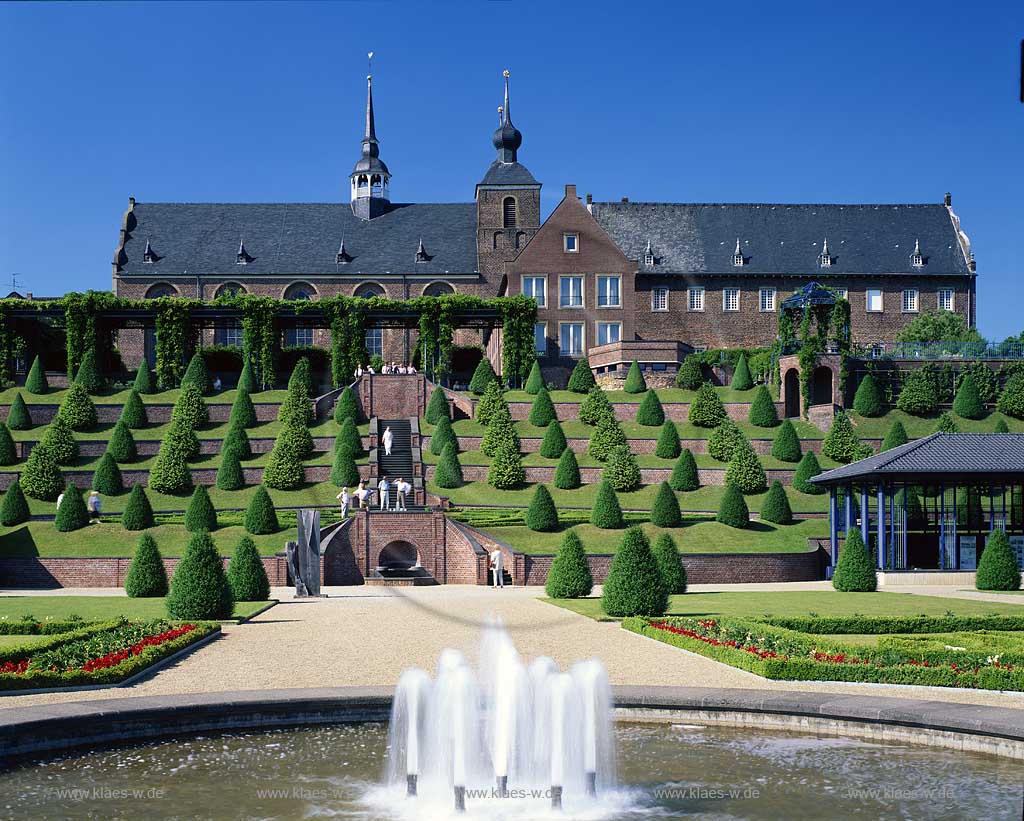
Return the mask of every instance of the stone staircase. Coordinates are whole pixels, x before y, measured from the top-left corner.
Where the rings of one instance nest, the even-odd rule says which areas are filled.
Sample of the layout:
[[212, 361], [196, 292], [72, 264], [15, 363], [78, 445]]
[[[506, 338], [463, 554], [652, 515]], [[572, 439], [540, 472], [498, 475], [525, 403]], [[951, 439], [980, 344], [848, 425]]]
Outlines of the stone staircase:
[[[397, 477], [401, 477], [412, 486], [414, 474], [413, 457], [411, 442], [411, 427], [409, 419], [377, 419], [377, 425], [379, 445], [377, 451], [377, 474], [374, 478], [374, 486], [381, 476], [387, 476], [391, 484]], [[393, 437], [391, 455], [385, 455], [383, 440], [384, 431], [390, 427]], [[393, 511], [397, 500], [397, 491], [392, 484], [389, 501]], [[410, 492], [407, 496], [406, 504], [409, 509], [423, 509], [413, 503], [414, 494]], [[378, 508], [379, 499], [378, 504], [373, 507]]]

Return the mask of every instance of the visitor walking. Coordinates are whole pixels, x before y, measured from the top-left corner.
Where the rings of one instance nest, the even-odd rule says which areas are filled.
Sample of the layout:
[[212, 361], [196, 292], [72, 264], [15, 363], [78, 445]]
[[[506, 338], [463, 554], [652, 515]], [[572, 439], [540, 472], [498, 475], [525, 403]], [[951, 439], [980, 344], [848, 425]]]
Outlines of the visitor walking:
[[91, 489], [87, 504], [90, 519], [90, 523], [101, 521], [101, 513], [102, 503], [98, 492]]
[[218, 376], [213, 379], [213, 387], [214, 391], [219, 393], [222, 389], [222, 379]]
[[380, 496], [379, 509], [382, 511], [390, 509], [390, 502], [389, 493], [390, 485], [386, 475], [383, 475], [380, 480], [377, 486]]
[[490, 555], [490, 563], [493, 574], [493, 584], [495, 588], [504, 588], [503, 573], [503, 554], [499, 548], [496, 548]]
[[363, 375], [363, 369], [361, 365], [357, 365], [356, 369], [355, 370], [355, 378], [358, 379]]
[[385, 456], [390, 456], [393, 442], [393, 434], [388, 426], [385, 430], [382, 437], [385, 452]]
[[343, 487], [340, 493], [336, 497], [336, 499], [340, 500], [341, 506], [341, 518], [343, 519], [347, 518], [351, 502], [351, 497], [347, 487]]
[[370, 492], [365, 486], [364, 480], [360, 480], [355, 493], [358, 503], [360, 509], [367, 509], [368, 505], [368, 499]]
[[56, 505], [58, 512], [59, 510], [62, 502], [64, 498], [64, 492], [61, 492], [58, 496], [57, 498]]
[[401, 477], [398, 477], [395, 482], [396, 492], [396, 510], [407, 511], [406, 503], [407, 495], [412, 488], [410, 484]]

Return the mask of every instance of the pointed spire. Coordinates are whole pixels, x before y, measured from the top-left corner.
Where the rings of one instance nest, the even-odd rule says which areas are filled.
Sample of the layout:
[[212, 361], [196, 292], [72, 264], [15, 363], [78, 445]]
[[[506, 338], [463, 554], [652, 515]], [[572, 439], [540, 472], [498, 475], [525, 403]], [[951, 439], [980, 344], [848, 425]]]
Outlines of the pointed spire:
[[504, 90], [504, 104], [499, 109], [499, 127], [493, 134], [492, 142], [498, 153], [498, 161], [502, 163], [517, 163], [517, 151], [522, 143], [522, 135], [512, 123], [510, 113], [509, 90], [509, 81], [510, 73], [507, 69], [503, 71], [505, 89]]
[[246, 250], [244, 244], [244, 240], [240, 238], [240, 241], [236, 257], [237, 264], [247, 264], [254, 259]]
[[829, 254], [828, 246], [827, 241], [827, 237], [823, 240], [823, 244], [822, 255], [827, 257]]
[[352, 256], [346, 251], [344, 237], [342, 237], [336, 256], [336, 264], [344, 264], [349, 262], [352, 260]]
[[375, 156], [379, 156], [379, 149], [375, 133], [375, 123], [372, 93], [372, 75], [367, 74], [367, 97], [365, 121], [365, 128], [363, 140], [363, 151], [364, 155]]
[[151, 248], [150, 240], [147, 238], [143, 256], [143, 263], [154, 263], [158, 258]]
[[509, 83], [510, 71], [506, 68], [503, 72], [504, 82], [504, 102], [502, 112], [503, 110], [503, 124], [507, 124], [511, 125], [509, 94]]
[[822, 251], [819, 257], [819, 264], [823, 267], [829, 267], [832, 263], [832, 259], [828, 247], [827, 238], [825, 238], [823, 242]]
[[741, 251], [741, 247], [740, 240], [741, 239], [737, 238], [736, 243], [734, 254], [739, 256], [742, 252]]
[[920, 248], [919, 239], [915, 239], [915, 243], [914, 254], [916, 255], [920, 255]]
[[415, 256], [415, 261], [417, 263], [430, 261], [433, 257], [427, 253], [421, 236]]
[[733, 258], [733, 262], [734, 266], [741, 266], [745, 264], [746, 260], [743, 254], [740, 239], [737, 237]]

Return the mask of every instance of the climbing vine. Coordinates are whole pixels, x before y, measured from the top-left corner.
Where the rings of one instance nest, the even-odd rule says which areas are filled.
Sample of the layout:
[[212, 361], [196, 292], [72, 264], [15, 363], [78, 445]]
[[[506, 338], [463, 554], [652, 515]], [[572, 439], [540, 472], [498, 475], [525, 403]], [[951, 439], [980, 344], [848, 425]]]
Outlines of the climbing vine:
[[265, 388], [276, 384], [275, 356], [278, 345], [278, 336], [275, 323], [275, 313], [281, 301], [267, 297], [260, 297], [247, 294], [241, 294], [223, 298], [228, 306], [240, 308], [242, 312], [243, 356], [250, 365], [257, 383]]
[[198, 300], [183, 299], [175, 297], [160, 297], [148, 301], [155, 310], [156, 352], [156, 366], [155, 370], [158, 383], [164, 389], [178, 385], [184, 373], [186, 359], [190, 336], [190, 315], [192, 308], [201, 304]]
[[835, 304], [803, 305], [800, 309], [799, 331], [794, 332], [795, 310], [781, 310], [778, 320], [778, 335], [776, 346], [779, 355], [776, 359], [775, 370], [778, 377], [778, 361], [788, 346], [795, 342], [800, 342], [797, 353], [800, 369], [800, 385], [803, 415], [807, 414], [813, 400], [813, 373], [821, 355], [828, 350], [840, 356], [839, 390], [844, 396], [849, 373], [848, 360], [851, 348], [850, 319], [850, 306], [846, 299], [836, 295]]
[[534, 329], [537, 307], [533, 299], [523, 296], [507, 298], [502, 302], [503, 324], [503, 339], [502, 368], [505, 379], [510, 387], [522, 385], [531, 370], [535, 357]]

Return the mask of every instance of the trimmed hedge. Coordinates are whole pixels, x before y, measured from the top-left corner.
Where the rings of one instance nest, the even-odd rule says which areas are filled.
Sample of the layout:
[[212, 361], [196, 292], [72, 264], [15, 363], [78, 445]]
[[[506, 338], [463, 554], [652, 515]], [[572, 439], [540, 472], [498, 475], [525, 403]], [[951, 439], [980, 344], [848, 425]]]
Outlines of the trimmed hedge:
[[230, 424], [239, 426], [243, 428], [253, 427], [258, 421], [254, 405], [251, 399], [249, 392], [242, 388], [238, 388], [229, 419]]
[[859, 415], [871, 418], [883, 415], [885, 411], [885, 404], [883, 392], [872, 374], [868, 373], [862, 380], [855, 394], [853, 408]]
[[519, 436], [516, 430], [507, 405], [497, 406], [488, 424], [481, 440], [480, 448], [485, 455], [494, 457], [499, 449], [504, 448], [518, 452], [521, 444]]
[[64, 478], [53, 456], [38, 443], [32, 449], [20, 477], [22, 489], [26, 496], [43, 501], [54, 501], [64, 487]]
[[538, 484], [526, 512], [524, 520], [527, 528], [537, 532], [552, 532], [559, 529], [559, 522], [558, 513], [550, 493], [544, 484]]
[[144, 403], [142, 402], [140, 394], [133, 388], [129, 393], [122, 410], [119, 421], [123, 421], [126, 426], [130, 429], [140, 429], [145, 427], [148, 423], [148, 417]]
[[1024, 371], [1018, 371], [1009, 377], [997, 402], [997, 409], [1004, 414], [1019, 419], [1024, 419]]
[[541, 390], [545, 388], [545, 384], [539, 363], [535, 360], [532, 366], [523, 389], [527, 394], [534, 395], [538, 394]]
[[212, 379], [209, 373], [202, 351], [198, 349], [191, 358], [181, 382], [180, 387], [194, 386], [201, 395], [209, 395], [213, 389]]
[[498, 445], [487, 474], [487, 483], [498, 490], [512, 489], [518, 487], [525, 481], [525, 473], [518, 448], [506, 442]]
[[40, 444], [50, 453], [59, 465], [68, 465], [76, 461], [79, 456], [79, 447], [70, 428], [64, 420], [58, 415], [53, 420], [45, 431]]
[[528, 422], [532, 425], [538, 427], [546, 427], [553, 421], [557, 420], [555, 409], [548, 392], [546, 388], [542, 387], [537, 393], [528, 418]]
[[0, 465], [7, 466], [15, 464], [18, 459], [16, 446], [9, 429], [5, 423], [0, 422]]
[[154, 376], [149, 366], [148, 361], [144, 358], [140, 364], [135, 376], [133, 384], [133, 388], [141, 395], [147, 395], [155, 393], [157, 388]]
[[733, 390], [744, 391], [750, 390], [753, 386], [753, 382], [747, 361], [745, 353], [740, 353], [730, 384], [730, 386]]
[[209, 413], [199, 388], [191, 382], [181, 388], [178, 399], [173, 408], [171, 416], [171, 422], [181, 422], [194, 431], [209, 422]]
[[618, 421], [611, 417], [603, 417], [598, 422], [588, 445], [588, 453], [599, 461], [606, 461], [614, 450], [621, 447], [628, 447], [628, 441]]
[[955, 419], [951, 413], [947, 411], [941, 414], [936, 424], [935, 431], [943, 433], [956, 433], [960, 432]]
[[825, 487], [808, 481], [822, 472], [816, 454], [812, 451], [808, 451], [802, 458], [794, 474], [793, 485], [797, 490], [805, 494], [818, 495], [827, 492]]
[[[481, 400], [476, 404], [475, 415], [476, 421], [486, 427], [497, 413], [509, 413], [510, 418], [509, 408], [500, 387], [496, 381], [488, 385]], [[432, 421], [427, 416], [427, 422]]]
[[28, 430], [32, 428], [33, 424], [29, 410], [20, 392], [17, 392], [8, 410], [7, 425], [11, 430]]
[[240, 462], [239, 451], [234, 447], [223, 447], [221, 462], [216, 475], [216, 488], [224, 490], [237, 490], [244, 487], [244, 473]]
[[358, 401], [354, 392], [350, 386], [346, 386], [340, 393], [336, 402], [334, 410], [334, 418], [336, 422], [340, 424], [347, 418], [351, 418], [357, 424], [361, 417], [361, 413]]
[[[355, 421], [353, 417], [348, 417], [341, 423], [341, 427], [335, 441], [334, 452], [343, 451], [347, 452], [355, 458], [362, 455], [363, 451], [363, 446], [362, 439]], [[441, 418], [443, 423], [444, 417]]]
[[92, 488], [105, 495], [120, 495], [124, 489], [121, 472], [109, 451], [102, 456], [92, 479]]
[[441, 386], [436, 386], [432, 392], [425, 411], [425, 419], [429, 423], [435, 426], [444, 415], [450, 417], [450, 411], [448, 401], [445, 392]]
[[697, 390], [705, 382], [704, 378], [701, 358], [696, 355], [689, 355], [685, 359], [676, 374], [675, 383], [676, 387], [687, 390]]
[[239, 378], [237, 387], [245, 390], [251, 394], [258, 392], [259, 386], [257, 382], [249, 359], [246, 356]]
[[772, 444], [771, 455], [775, 458], [787, 462], [798, 462], [801, 458], [801, 444], [793, 423], [788, 419], [784, 419], [779, 427]]
[[999, 417], [995, 423], [994, 432], [997, 433], [1009, 433], [1009, 428], [1005, 418]]
[[32, 394], [41, 395], [49, 392], [49, 388], [48, 381], [39, 356], [37, 355], [34, 359], [26, 378], [25, 389]]
[[30, 518], [30, 509], [21, 487], [19, 477], [15, 479], [4, 494], [0, 509], [0, 525], [10, 527], [27, 522]]
[[822, 454], [840, 463], [847, 464], [871, 455], [871, 448], [860, 443], [850, 419], [845, 413], [840, 411], [836, 415], [822, 443]]
[[296, 362], [288, 381], [288, 389], [290, 393], [294, 392], [298, 396], [308, 399], [314, 395], [312, 378], [311, 367], [308, 357], [302, 356]]
[[684, 492], [696, 490], [700, 487], [699, 474], [695, 459], [690, 449], [684, 449], [674, 465], [669, 483], [673, 490]]
[[744, 440], [736, 448], [726, 470], [725, 477], [725, 483], [737, 486], [744, 493], [758, 493], [764, 490], [767, 485], [766, 475], [757, 455], [750, 444]]
[[581, 486], [581, 478], [578, 463], [575, 454], [570, 448], [565, 447], [561, 455], [554, 474], [553, 483], [555, 487], [562, 489], [574, 489]]
[[221, 559], [209, 532], [198, 532], [192, 536], [174, 572], [166, 602], [168, 614], [175, 619], [222, 619], [231, 617], [234, 604]]
[[905, 379], [897, 401], [897, 407], [907, 413], [919, 416], [927, 416], [935, 412], [939, 402], [938, 387], [934, 374], [925, 368], [910, 372]]
[[834, 570], [832, 580], [834, 589], [845, 592], [872, 592], [876, 590], [877, 582], [876, 573], [869, 553], [858, 529], [852, 527], [847, 533]]
[[659, 565], [651, 549], [650, 543], [642, 528], [634, 526], [627, 530], [620, 546], [613, 557], [603, 589], [602, 608], [609, 616], [620, 617], [643, 615], [651, 616], [663, 614], [668, 605], [668, 595], [662, 580]]
[[908, 634], [986, 631], [1024, 631], [1024, 616], [992, 615], [969, 615], [851, 616], [809, 616], [765, 617], [761, 620], [768, 624], [796, 631], [817, 634]]
[[639, 487], [641, 482], [641, 474], [636, 458], [627, 447], [623, 446], [614, 449], [609, 455], [607, 463], [602, 472], [602, 479], [612, 486], [616, 491], [625, 492], [633, 490]]
[[480, 360], [469, 383], [469, 390], [476, 395], [482, 395], [489, 383], [498, 381], [497, 377], [489, 360], [485, 354]]
[[166, 596], [168, 591], [168, 581], [164, 564], [157, 545], [152, 535], [148, 533], [142, 533], [138, 541], [137, 546], [125, 578], [125, 591], [129, 598], [153, 598]]
[[623, 527], [624, 523], [623, 514], [614, 489], [607, 482], [603, 481], [599, 485], [595, 501], [591, 510], [590, 523], [601, 529], [617, 529]]
[[240, 460], [247, 460], [252, 458], [252, 454], [251, 445], [247, 434], [245, 428], [238, 425], [231, 425], [229, 429], [222, 446], [222, 452], [232, 449], [236, 451]]
[[588, 359], [585, 357], [578, 360], [568, 381], [567, 389], [572, 392], [582, 394], [587, 393], [596, 386], [596, 381], [593, 375]]
[[217, 530], [217, 514], [205, 486], [199, 485], [194, 490], [184, 516], [184, 523], [187, 530], [194, 533], [199, 532]]
[[907, 443], [909, 440], [903, 423], [898, 419], [894, 420], [882, 442], [881, 449], [883, 452]]
[[783, 525], [792, 524], [793, 520], [792, 510], [781, 481], [777, 480], [772, 483], [761, 509], [760, 516], [761, 520]]
[[716, 515], [716, 521], [735, 528], [746, 528], [749, 523], [749, 510], [741, 491], [734, 484], [727, 484], [719, 509]]
[[595, 427], [602, 418], [616, 418], [613, 406], [604, 390], [599, 387], [594, 387], [587, 394], [580, 406], [579, 419], [585, 424]]
[[565, 534], [555, 555], [545, 583], [545, 591], [548, 597], [555, 599], [565, 599], [589, 596], [593, 588], [593, 581], [582, 543], [574, 530], [569, 530]]
[[674, 459], [678, 457], [681, 451], [681, 445], [677, 429], [673, 421], [666, 419], [661, 428], [658, 439], [656, 444], [655, 455], [660, 458], [667, 459]]
[[677, 527], [681, 524], [682, 518], [677, 497], [668, 483], [664, 481], [660, 483], [657, 495], [651, 509], [651, 522], [658, 527], [669, 528]]
[[746, 442], [746, 438], [735, 423], [730, 419], [726, 419], [717, 426], [707, 440], [707, 453], [719, 462], [729, 462], [740, 446]]
[[260, 485], [247, 505], [244, 518], [244, 527], [247, 532], [254, 535], [264, 535], [278, 532], [280, 527], [272, 500], [265, 486]]
[[331, 483], [338, 487], [348, 487], [358, 485], [360, 478], [359, 470], [351, 453], [342, 449], [335, 451], [330, 477]]
[[312, 422], [313, 418], [312, 404], [309, 398], [304, 392], [300, 383], [294, 387], [289, 389], [287, 394], [278, 411], [277, 420], [283, 423], [292, 422], [307, 426]]
[[88, 393], [93, 394], [100, 392], [105, 386], [105, 381], [99, 371], [96, 361], [95, 352], [90, 349], [85, 352], [74, 380], [74, 384], [80, 384]]
[[55, 529], [60, 532], [69, 532], [83, 528], [89, 524], [89, 514], [81, 491], [73, 482], [69, 482], [65, 488], [56, 512], [54, 523]]
[[680, 595], [686, 593], [688, 583], [685, 566], [679, 553], [678, 548], [671, 534], [662, 532], [655, 541], [652, 550], [658, 565], [663, 587], [668, 595]]
[[1018, 590], [1021, 585], [1021, 572], [1005, 531], [995, 530], [988, 535], [976, 572], [976, 589], [981, 590]]
[[766, 385], [760, 385], [755, 393], [748, 416], [749, 422], [757, 427], [766, 428], [775, 427], [779, 422], [776, 407], [769, 390]]
[[307, 458], [313, 453], [313, 443], [312, 436], [307, 426], [299, 421], [295, 417], [291, 417], [283, 425], [275, 443], [275, 449], [286, 449], [300, 460]]
[[457, 488], [463, 484], [463, 476], [461, 467], [455, 447], [450, 443], [441, 454], [434, 473], [434, 482], [438, 487], [446, 489]]
[[58, 411], [57, 416], [67, 423], [70, 428], [80, 431], [91, 430], [96, 426], [98, 421], [95, 407], [84, 386], [79, 383], [75, 382], [68, 389]]
[[688, 416], [689, 423], [698, 427], [715, 428], [728, 418], [724, 405], [712, 385], [708, 382], [704, 382], [698, 390], [690, 405]]
[[954, 413], [963, 418], [975, 420], [985, 417], [985, 408], [976, 382], [972, 374], [967, 373], [962, 380], [955, 396], [952, 409]]
[[661, 403], [655, 391], [649, 389], [645, 394], [638, 408], [636, 420], [639, 425], [650, 427], [654, 427], [662, 425], [665, 420], [665, 414]]
[[263, 601], [270, 598], [270, 586], [266, 571], [254, 542], [249, 536], [243, 536], [236, 547], [229, 563], [227, 574], [229, 588], [234, 601]]
[[158, 492], [170, 494], [181, 492], [193, 486], [188, 460], [194, 456], [198, 446], [198, 442], [192, 429], [179, 422], [172, 425], [160, 447], [159, 452], [149, 474], [149, 487]]
[[110, 454], [117, 463], [133, 462], [137, 457], [137, 447], [133, 436], [129, 428], [122, 419], [117, 422], [114, 427], [107, 445], [106, 453]]
[[430, 452], [435, 455], [440, 455], [448, 445], [452, 445], [457, 451], [459, 450], [458, 441], [452, 428], [451, 421], [446, 417], [442, 417], [436, 427], [430, 439]]
[[140, 531], [154, 526], [154, 516], [152, 508], [144, 488], [141, 484], [136, 484], [132, 488], [121, 519], [121, 524], [124, 529], [131, 531]]
[[624, 383], [623, 389], [626, 393], [633, 394], [638, 394], [647, 390], [647, 385], [644, 377], [637, 360], [633, 360], [631, 364]]
[[556, 419], [548, 425], [540, 447], [540, 456], [550, 459], [559, 457], [567, 447], [567, 441], [559, 421]]
[[283, 490], [293, 490], [298, 488], [304, 483], [304, 472], [302, 462], [298, 455], [288, 447], [275, 444], [264, 470], [262, 482], [268, 487]]

